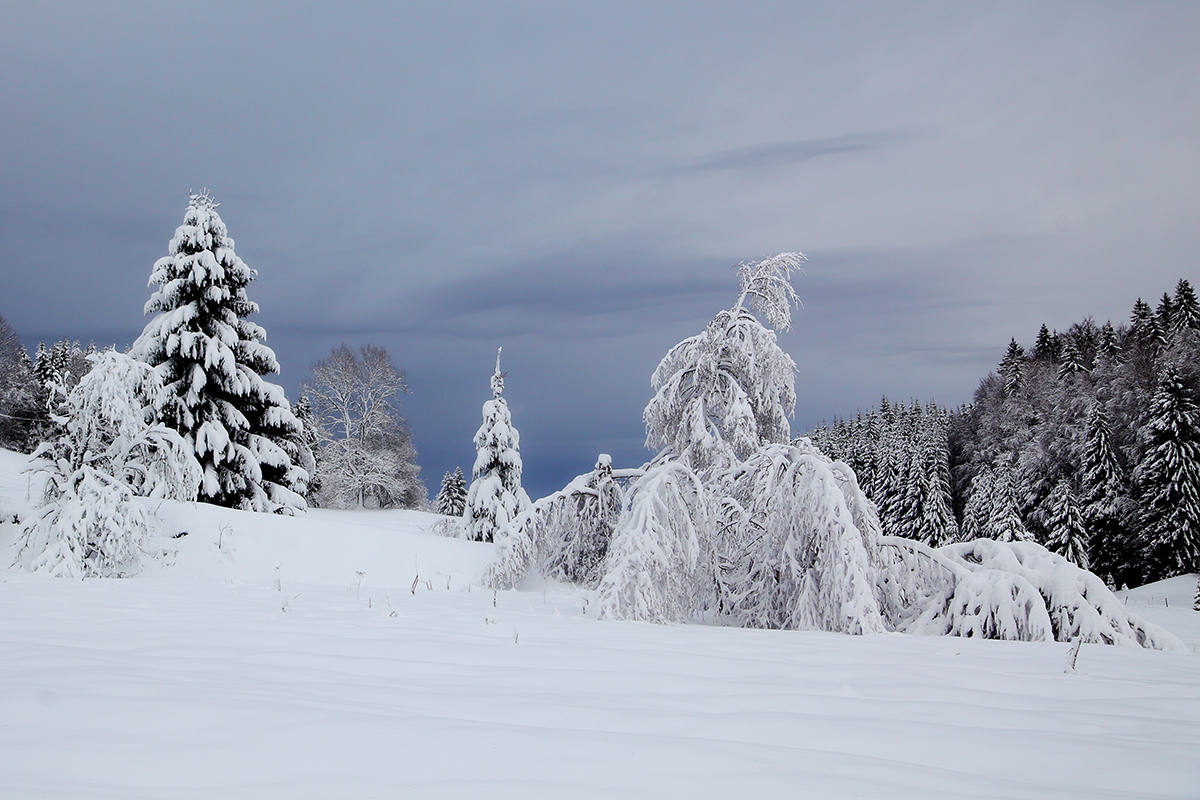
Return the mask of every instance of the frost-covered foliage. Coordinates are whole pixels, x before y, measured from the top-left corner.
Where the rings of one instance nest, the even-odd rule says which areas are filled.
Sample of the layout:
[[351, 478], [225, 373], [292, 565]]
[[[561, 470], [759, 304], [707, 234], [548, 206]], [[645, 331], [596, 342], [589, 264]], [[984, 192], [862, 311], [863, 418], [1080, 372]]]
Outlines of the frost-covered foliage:
[[[1180, 279], [1173, 294], [1164, 293], [1156, 308], [1138, 298], [1126, 325], [1082, 319], [1060, 333], [1043, 325], [1029, 353], [1013, 340], [995, 372], [981, 381], [973, 402], [951, 416], [951, 465], [955, 512], [989, 506], [975, 494], [989, 491], [1000, 477], [994, 465], [1005, 462], [1020, 523], [1036, 542], [1050, 543], [1055, 490], [1064, 480], [1079, 503], [1088, 537], [1086, 546], [1090, 567], [1116, 584], [1136, 585], [1196, 569], [1200, 550], [1193, 534], [1200, 516], [1200, 505], [1188, 498], [1200, 496], [1193, 475], [1200, 475], [1200, 449], [1194, 433], [1195, 400], [1200, 396], [1200, 304], [1189, 281]], [[962, 523], [965, 530], [977, 515], [968, 513]]]
[[1087, 533], [1079, 504], [1068, 482], [1064, 480], [1057, 485], [1049, 500], [1050, 510], [1047, 526], [1049, 534], [1047, 545], [1051, 550], [1061, 555], [1069, 561], [1084, 569], [1088, 567]]
[[474, 438], [477, 454], [472, 473], [473, 479], [469, 489], [464, 516], [469, 538], [478, 541], [493, 541], [497, 532], [514, 520], [531, 504], [521, 484], [522, 464], [519, 449], [519, 433], [513, 426], [508, 406], [502, 395], [505, 375], [500, 370], [500, 351], [498, 350], [496, 368], [491, 380], [493, 399], [483, 404], [482, 423]]
[[858, 633], [884, 631], [883, 620], [874, 592], [879, 525], [872, 504], [863, 496], [851, 469], [822, 455], [806, 438], [795, 444], [767, 444], [746, 460], [707, 480], [679, 460], [664, 457], [653, 462], [630, 488], [615, 527], [591, 613], [599, 617], [667, 621], [710, 620], [750, 627], [812, 629]]
[[234, 244], [207, 193], [192, 195], [185, 217], [168, 246], [169, 255], [156, 262], [149, 281], [158, 287], [146, 305], [145, 314], [155, 314], [131, 349], [132, 355], [156, 368], [167, 390], [154, 406], [155, 419], [178, 431], [192, 448], [204, 471], [199, 498], [222, 505], [256, 511], [280, 511], [303, 508], [308, 475], [299, 465], [302, 430], [281, 388], [261, 376], [280, 371], [273, 351], [263, 343], [265, 330], [245, 318], [259, 308], [247, 298], [246, 287], [257, 275], [234, 253]]
[[1155, 562], [1164, 574], [1171, 575], [1200, 571], [1200, 409], [1177, 369], [1168, 366], [1152, 399], [1151, 414], [1146, 431], [1148, 442], [1147, 454], [1139, 469], [1138, 478], [1145, 496], [1144, 533], [1148, 558]]
[[847, 420], [837, 419], [810, 432], [811, 441], [824, 453], [851, 466], [866, 496], [876, 505], [884, 534], [909, 537], [934, 546], [958, 539], [959, 529], [954, 513], [948, 447], [948, 411], [933, 404], [892, 404], [884, 397], [878, 409]]
[[624, 504], [624, 492], [619, 481], [614, 477], [609, 454], [601, 454], [593, 471], [583, 477], [582, 485], [577, 485], [557, 502], [543, 523], [543, 533], [537, 537], [537, 557], [544, 574], [554, 579], [578, 583], [590, 587], [595, 586], [601, 577], [604, 563]]
[[453, 473], [448, 471], [444, 474], [440, 488], [434, 504], [435, 513], [455, 517], [461, 517], [465, 511], [467, 494], [467, 488], [464, 476], [460, 468], [456, 467]]
[[870, 503], [862, 494], [852, 470], [825, 457], [806, 438], [793, 445], [767, 445], [723, 477], [721, 487], [715, 492], [720, 518], [716, 547], [720, 553], [718, 581], [721, 590], [720, 611], [737, 625], [748, 627], [827, 630], [851, 633], [883, 632], [883, 620], [874, 594], [876, 543], [880, 529]]
[[33, 370], [31, 361], [17, 333], [0, 314], [0, 447], [26, 452], [32, 451], [39, 437], [38, 431], [48, 420], [43, 390]]
[[657, 452], [671, 454], [701, 472], [744, 459], [765, 443], [786, 442], [791, 434], [787, 418], [795, 404], [795, 362], [778, 346], [775, 332], [762, 325], [744, 306], [748, 299], [780, 331], [790, 328], [790, 305], [797, 300], [789, 278], [805, 257], [787, 252], [764, 261], [739, 265], [742, 292], [734, 308], [720, 312], [702, 333], [680, 342], [667, 353], [653, 374], [652, 383], [657, 392], [642, 414], [647, 428], [646, 446]]
[[157, 373], [149, 366], [111, 350], [92, 357], [95, 366], [69, 394], [64, 405], [70, 416], [60, 419], [65, 431], [57, 440], [40, 448], [33, 469], [45, 473], [46, 485], [39, 510], [26, 522], [20, 559], [28, 569], [73, 577], [126, 575], [137, 571], [145, 538], [151, 529], [146, 510], [134, 497], [195, 500], [202, 473], [189, 447], [178, 434], [160, 424], [148, 424], [149, 408], [163, 391]]
[[885, 553], [892, 550], [894, 559], [884, 570], [885, 607], [892, 627], [911, 633], [1036, 641], [1069, 641], [1077, 637], [1088, 643], [1135, 645], [1160, 650], [1184, 650], [1182, 642], [1174, 635], [1131, 614], [1099, 578], [1033, 542], [1000, 542], [983, 539], [950, 545], [935, 550], [897, 536], [883, 539]]
[[643, 476], [631, 486], [626, 505], [614, 533], [595, 598], [589, 605], [589, 613], [598, 618], [632, 619], [662, 622], [695, 620], [713, 607], [715, 583], [712, 579], [710, 542], [706, 533], [709, 527], [704, 488], [697, 474], [683, 462], [670, 458], [663, 458], [650, 465]]
[[343, 345], [334, 349], [328, 357], [313, 364], [306, 393], [311, 402], [320, 440], [317, 450], [319, 461], [320, 503], [330, 507], [420, 507], [426, 502], [426, 490], [419, 476], [420, 468], [416, 463], [416, 450], [406, 422], [395, 407], [399, 396], [408, 392], [405, 373], [397, 368], [384, 348], [371, 345], [363, 346], [357, 354]]

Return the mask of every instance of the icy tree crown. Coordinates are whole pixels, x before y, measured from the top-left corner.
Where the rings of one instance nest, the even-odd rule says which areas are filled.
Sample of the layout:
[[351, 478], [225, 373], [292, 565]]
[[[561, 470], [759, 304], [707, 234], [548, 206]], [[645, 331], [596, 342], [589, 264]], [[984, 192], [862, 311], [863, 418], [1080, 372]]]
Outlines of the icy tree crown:
[[749, 299], [751, 306], [765, 317], [768, 323], [777, 330], [786, 331], [791, 327], [791, 306], [800, 304], [799, 298], [791, 284], [791, 276], [794, 271], [802, 271], [802, 264], [808, 260], [804, 254], [796, 252], [787, 252], [759, 261], [743, 262], [738, 265], [738, 272], [741, 294], [734, 310], [739, 308]]
[[501, 348], [498, 348], [495, 372], [492, 377], [490, 383], [494, 398], [501, 398], [504, 386], [504, 373], [502, 373], [500, 367]]

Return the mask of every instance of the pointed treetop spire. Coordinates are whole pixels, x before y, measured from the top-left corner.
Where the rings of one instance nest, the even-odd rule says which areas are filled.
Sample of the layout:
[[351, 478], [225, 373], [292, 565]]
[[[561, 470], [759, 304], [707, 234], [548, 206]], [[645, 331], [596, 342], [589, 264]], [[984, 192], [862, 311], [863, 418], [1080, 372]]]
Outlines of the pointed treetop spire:
[[504, 386], [504, 379], [505, 373], [502, 373], [500, 367], [500, 360], [502, 347], [499, 347], [497, 353], [496, 368], [491, 380], [491, 386], [494, 398], [500, 398], [502, 394]]
[[206, 187], [198, 193], [194, 192], [190, 192], [190, 205], [199, 208], [210, 210], [216, 209], [219, 204], [214, 201]]

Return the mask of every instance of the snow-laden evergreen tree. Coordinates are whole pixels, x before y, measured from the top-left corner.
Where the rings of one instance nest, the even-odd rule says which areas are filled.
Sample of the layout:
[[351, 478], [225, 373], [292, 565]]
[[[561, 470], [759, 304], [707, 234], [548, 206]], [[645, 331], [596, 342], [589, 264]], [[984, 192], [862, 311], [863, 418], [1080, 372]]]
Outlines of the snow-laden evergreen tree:
[[503, 397], [504, 375], [500, 369], [500, 349], [498, 349], [495, 371], [491, 379], [492, 399], [483, 404], [483, 421], [474, 438], [477, 456], [472, 472], [473, 478], [468, 493], [464, 515], [468, 537], [476, 541], [493, 541], [496, 534], [530, 505], [530, 500], [521, 485], [522, 462], [519, 452], [519, 434], [513, 425], [507, 403]]
[[447, 471], [443, 478], [440, 489], [435, 501], [435, 513], [453, 517], [461, 517], [465, 510], [467, 494], [467, 488], [461, 468], [456, 467], [453, 473]]
[[1197, 577], [1197, 582], [1193, 605], [1193, 611], [1200, 612], [1200, 574]]
[[234, 244], [209, 194], [192, 194], [183, 222], [168, 245], [168, 255], [156, 262], [149, 282], [158, 287], [146, 305], [145, 314], [155, 314], [133, 346], [130, 354], [156, 368], [167, 390], [154, 408], [155, 419], [178, 431], [193, 450], [204, 471], [199, 499], [225, 506], [258, 511], [304, 509], [307, 474], [296, 462], [301, 461], [296, 442], [303, 432], [282, 389], [262, 377], [280, 370], [273, 351], [263, 343], [265, 330], [245, 318], [258, 311], [258, 305], [247, 298], [246, 287], [257, 275], [234, 253]]
[[1024, 375], [1025, 354], [1023, 349], [1013, 337], [1000, 364], [1000, 374], [1004, 381], [1004, 390], [1006, 395], [1013, 395], [1020, 385]]
[[674, 455], [699, 472], [721, 467], [750, 456], [761, 444], [787, 441], [791, 435], [787, 418], [795, 406], [795, 362], [778, 346], [775, 332], [761, 324], [746, 306], [757, 309], [774, 329], [789, 330], [791, 305], [799, 301], [790, 283], [792, 272], [799, 270], [806, 257], [798, 253], [784, 253], [761, 261], [740, 263], [738, 270], [741, 292], [733, 308], [720, 312], [701, 334], [683, 340], [666, 354], [651, 377], [656, 394], [642, 414], [647, 430], [646, 447], [656, 452]]
[[1016, 477], [1013, 470], [1006, 465], [997, 470], [997, 476], [992, 489], [992, 497], [991, 512], [988, 520], [987, 537], [1003, 542], [1032, 540], [1031, 535], [1024, 524], [1017, 500]]
[[320, 460], [321, 456], [322, 430], [315, 417], [315, 413], [308, 392], [302, 389], [293, 413], [301, 427], [301, 432], [298, 438], [299, 464], [309, 475], [306, 485], [305, 501], [310, 506], [319, 506], [319, 498], [324, 488], [320, 478], [322, 467]]
[[1190, 283], [1186, 280], [1181, 278], [1177, 284], [1173, 303], [1174, 309], [1174, 321], [1176, 330], [1200, 330], [1200, 304]]
[[33, 370], [31, 361], [18, 335], [4, 317], [0, 315], [0, 447], [29, 453], [35, 446], [39, 428], [49, 421], [41, 387]]
[[1175, 321], [1175, 305], [1171, 296], [1168, 292], [1164, 292], [1160, 300], [1156, 313], [1159, 326], [1165, 335], [1169, 335], [1176, 328]]
[[1159, 387], [1153, 399], [1147, 430], [1148, 445], [1145, 457], [1137, 469], [1140, 491], [1145, 499], [1143, 529], [1148, 557], [1155, 577], [1200, 571], [1200, 410], [1177, 369], [1170, 365], [1161, 377]]
[[1057, 360], [1057, 351], [1054, 338], [1051, 335], [1050, 331], [1044, 322], [1040, 328], [1036, 338], [1034, 350], [1033, 354], [1035, 359], [1043, 361], [1053, 361]]
[[1059, 379], [1065, 379], [1078, 373], [1085, 369], [1083, 358], [1075, 337], [1067, 337], [1062, 350], [1062, 358], [1058, 373]]
[[91, 356], [95, 364], [68, 395], [63, 406], [70, 415], [60, 420], [64, 432], [58, 439], [39, 448], [33, 469], [45, 473], [46, 483], [40, 506], [24, 527], [20, 559], [27, 569], [72, 577], [129, 575], [137, 571], [151, 524], [146, 508], [134, 498], [195, 500], [202, 472], [187, 443], [174, 431], [158, 423], [147, 424], [148, 409], [163, 391], [158, 374], [147, 365], [113, 351]]
[[1081, 509], [1088, 536], [1091, 566], [1101, 574], [1110, 575], [1120, 574], [1124, 583], [1126, 579], [1125, 566], [1131, 558], [1129, 535], [1123, 523], [1123, 509], [1128, 497], [1127, 479], [1111, 440], [1111, 420], [1104, 403], [1098, 396], [1090, 406], [1086, 428], [1081, 481]]
[[1067, 480], [1058, 483], [1051, 495], [1049, 502], [1050, 510], [1046, 525], [1048, 533], [1047, 547], [1083, 569], [1089, 569], [1088, 536], [1079, 504]]

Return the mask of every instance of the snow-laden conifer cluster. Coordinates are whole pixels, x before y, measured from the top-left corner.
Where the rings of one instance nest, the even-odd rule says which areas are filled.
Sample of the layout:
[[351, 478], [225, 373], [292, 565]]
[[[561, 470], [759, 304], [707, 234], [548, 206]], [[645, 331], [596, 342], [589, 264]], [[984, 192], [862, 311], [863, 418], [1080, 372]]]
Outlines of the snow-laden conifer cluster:
[[467, 486], [461, 468], [456, 467], [453, 473], [448, 471], [444, 474], [439, 491], [434, 502], [434, 509], [436, 513], [452, 517], [461, 517], [465, 511], [467, 495]]
[[158, 287], [146, 305], [145, 314], [155, 314], [135, 343], [130, 354], [156, 368], [166, 389], [153, 405], [154, 418], [181, 433], [203, 468], [200, 498], [218, 504], [260, 512], [304, 508], [307, 474], [301, 467], [302, 430], [281, 388], [262, 377], [280, 370], [273, 351], [263, 343], [265, 330], [245, 318], [259, 309], [247, 296], [246, 287], [257, 275], [239, 257], [211, 198], [206, 192], [192, 195], [183, 222], [168, 245], [168, 255], [156, 262], [149, 282]]

